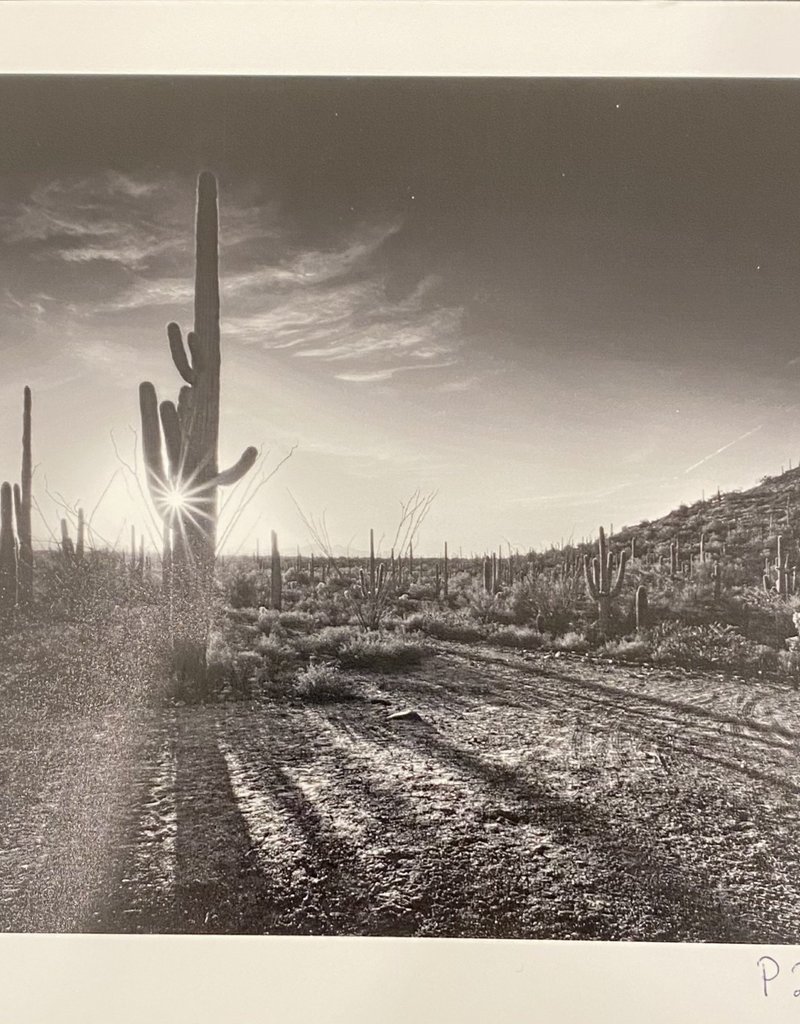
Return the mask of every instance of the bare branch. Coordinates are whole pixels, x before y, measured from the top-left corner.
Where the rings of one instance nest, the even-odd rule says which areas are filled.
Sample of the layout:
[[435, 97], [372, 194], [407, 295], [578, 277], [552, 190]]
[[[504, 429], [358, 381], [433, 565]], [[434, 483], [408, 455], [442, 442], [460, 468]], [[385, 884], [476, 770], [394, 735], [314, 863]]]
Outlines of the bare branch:
[[257, 494], [277, 473], [281, 468], [291, 457], [298, 446], [295, 444], [267, 475], [263, 477], [254, 488], [246, 492], [235, 512], [233, 518], [224, 531], [218, 543], [218, 550], [222, 547], [239, 521], [246, 508], [250, 505]]

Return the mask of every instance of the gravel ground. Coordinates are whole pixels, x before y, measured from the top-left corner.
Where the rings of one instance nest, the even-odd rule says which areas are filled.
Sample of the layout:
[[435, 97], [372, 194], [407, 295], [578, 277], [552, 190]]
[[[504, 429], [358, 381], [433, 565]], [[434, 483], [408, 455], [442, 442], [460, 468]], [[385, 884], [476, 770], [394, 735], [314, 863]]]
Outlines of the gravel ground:
[[[797, 756], [800, 739], [800, 695], [783, 687], [703, 674], [614, 665], [570, 656], [523, 654], [443, 643], [423, 668], [396, 675], [359, 677], [364, 699], [318, 704], [271, 700], [176, 708], [147, 729], [146, 740], [118, 753], [122, 763], [107, 765], [104, 838], [92, 863], [97, 880], [81, 903], [82, 918], [61, 915], [73, 931], [336, 934], [796, 943], [800, 910]], [[23, 835], [45, 837], [45, 846], [59, 847], [58, 819], [49, 828], [40, 817]], [[22, 890], [7, 881], [3, 899], [14, 901]], [[24, 914], [9, 914], [13, 926], [27, 928]], [[389, 715], [405, 709], [417, 714], [393, 719]]]

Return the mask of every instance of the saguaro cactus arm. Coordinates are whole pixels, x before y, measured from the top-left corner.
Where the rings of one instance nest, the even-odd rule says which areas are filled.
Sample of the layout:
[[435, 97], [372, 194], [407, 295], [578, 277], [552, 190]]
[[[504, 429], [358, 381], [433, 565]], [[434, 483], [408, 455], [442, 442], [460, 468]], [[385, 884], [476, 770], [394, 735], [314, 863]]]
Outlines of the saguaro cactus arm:
[[148, 381], [140, 383], [139, 392], [143, 454], [148, 484], [153, 500], [160, 512], [162, 512], [163, 501], [168, 483], [164, 465], [157, 395], [154, 385]]
[[159, 407], [160, 416], [168, 462], [169, 478], [174, 481], [179, 474], [182, 455], [183, 440], [178, 412], [174, 403], [170, 401], [162, 401]]
[[624, 581], [625, 571], [629, 555], [628, 550], [624, 550], [621, 554], [620, 560], [615, 581], [610, 590], [610, 596], [617, 596], [621, 590]]
[[238, 482], [252, 467], [255, 463], [258, 457], [258, 451], [255, 447], [249, 446], [242, 454], [235, 464], [226, 470], [219, 473], [210, 481], [210, 486], [230, 486]]
[[[181, 376], [189, 385], [193, 385], [196, 379], [195, 372], [190, 364], [184, 347], [181, 330], [178, 324], [174, 322], [170, 322], [167, 327], [168, 340], [171, 354], [175, 366]], [[194, 336], [190, 334], [190, 338]]]

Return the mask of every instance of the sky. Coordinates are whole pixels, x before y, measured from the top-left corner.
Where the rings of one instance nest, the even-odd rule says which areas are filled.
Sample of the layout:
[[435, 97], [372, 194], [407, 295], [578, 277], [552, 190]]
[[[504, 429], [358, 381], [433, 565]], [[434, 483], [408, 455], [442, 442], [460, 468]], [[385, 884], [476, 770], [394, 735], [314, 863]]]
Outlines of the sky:
[[258, 467], [223, 509], [225, 552], [263, 551], [274, 528], [285, 551], [311, 546], [303, 517], [325, 518], [333, 544], [364, 551], [372, 527], [386, 554], [405, 500], [414, 492], [437, 493], [416, 545], [421, 554], [485, 552], [506, 544], [524, 551], [656, 517], [717, 490], [749, 487], [800, 458], [800, 82], [760, 80], [61, 78], [0, 77], [0, 479], [18, 480], [23, 384], [34, 389], [35, 539], [47, 545], [57, 533], [62, 504], [86, 509], [97, 545], [117, 543], [132, 523], [157, 538], [138, 463], [138, 383], [152, 379], [161, 398], [175, 398], [181, 382], [169, 356], [165, 326], [171, 319], [192, 328], [194, 190], [198, 172], [211, 169], [219, 178], [222, 317], [221, 466], [253, 443], [263, 452]]

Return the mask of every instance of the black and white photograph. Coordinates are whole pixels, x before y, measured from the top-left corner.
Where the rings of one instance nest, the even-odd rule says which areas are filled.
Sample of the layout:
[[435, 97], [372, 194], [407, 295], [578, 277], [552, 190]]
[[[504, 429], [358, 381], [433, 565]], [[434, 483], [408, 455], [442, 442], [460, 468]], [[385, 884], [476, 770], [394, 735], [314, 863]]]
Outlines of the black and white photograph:
[[800, 81], [762, 78], [55, 75], [0, 75], [0, 481], [0, 930], [8, 933], [484, 939], [785, 945], [796, 942], [800, 905], [798, 752], [800, 748]]

